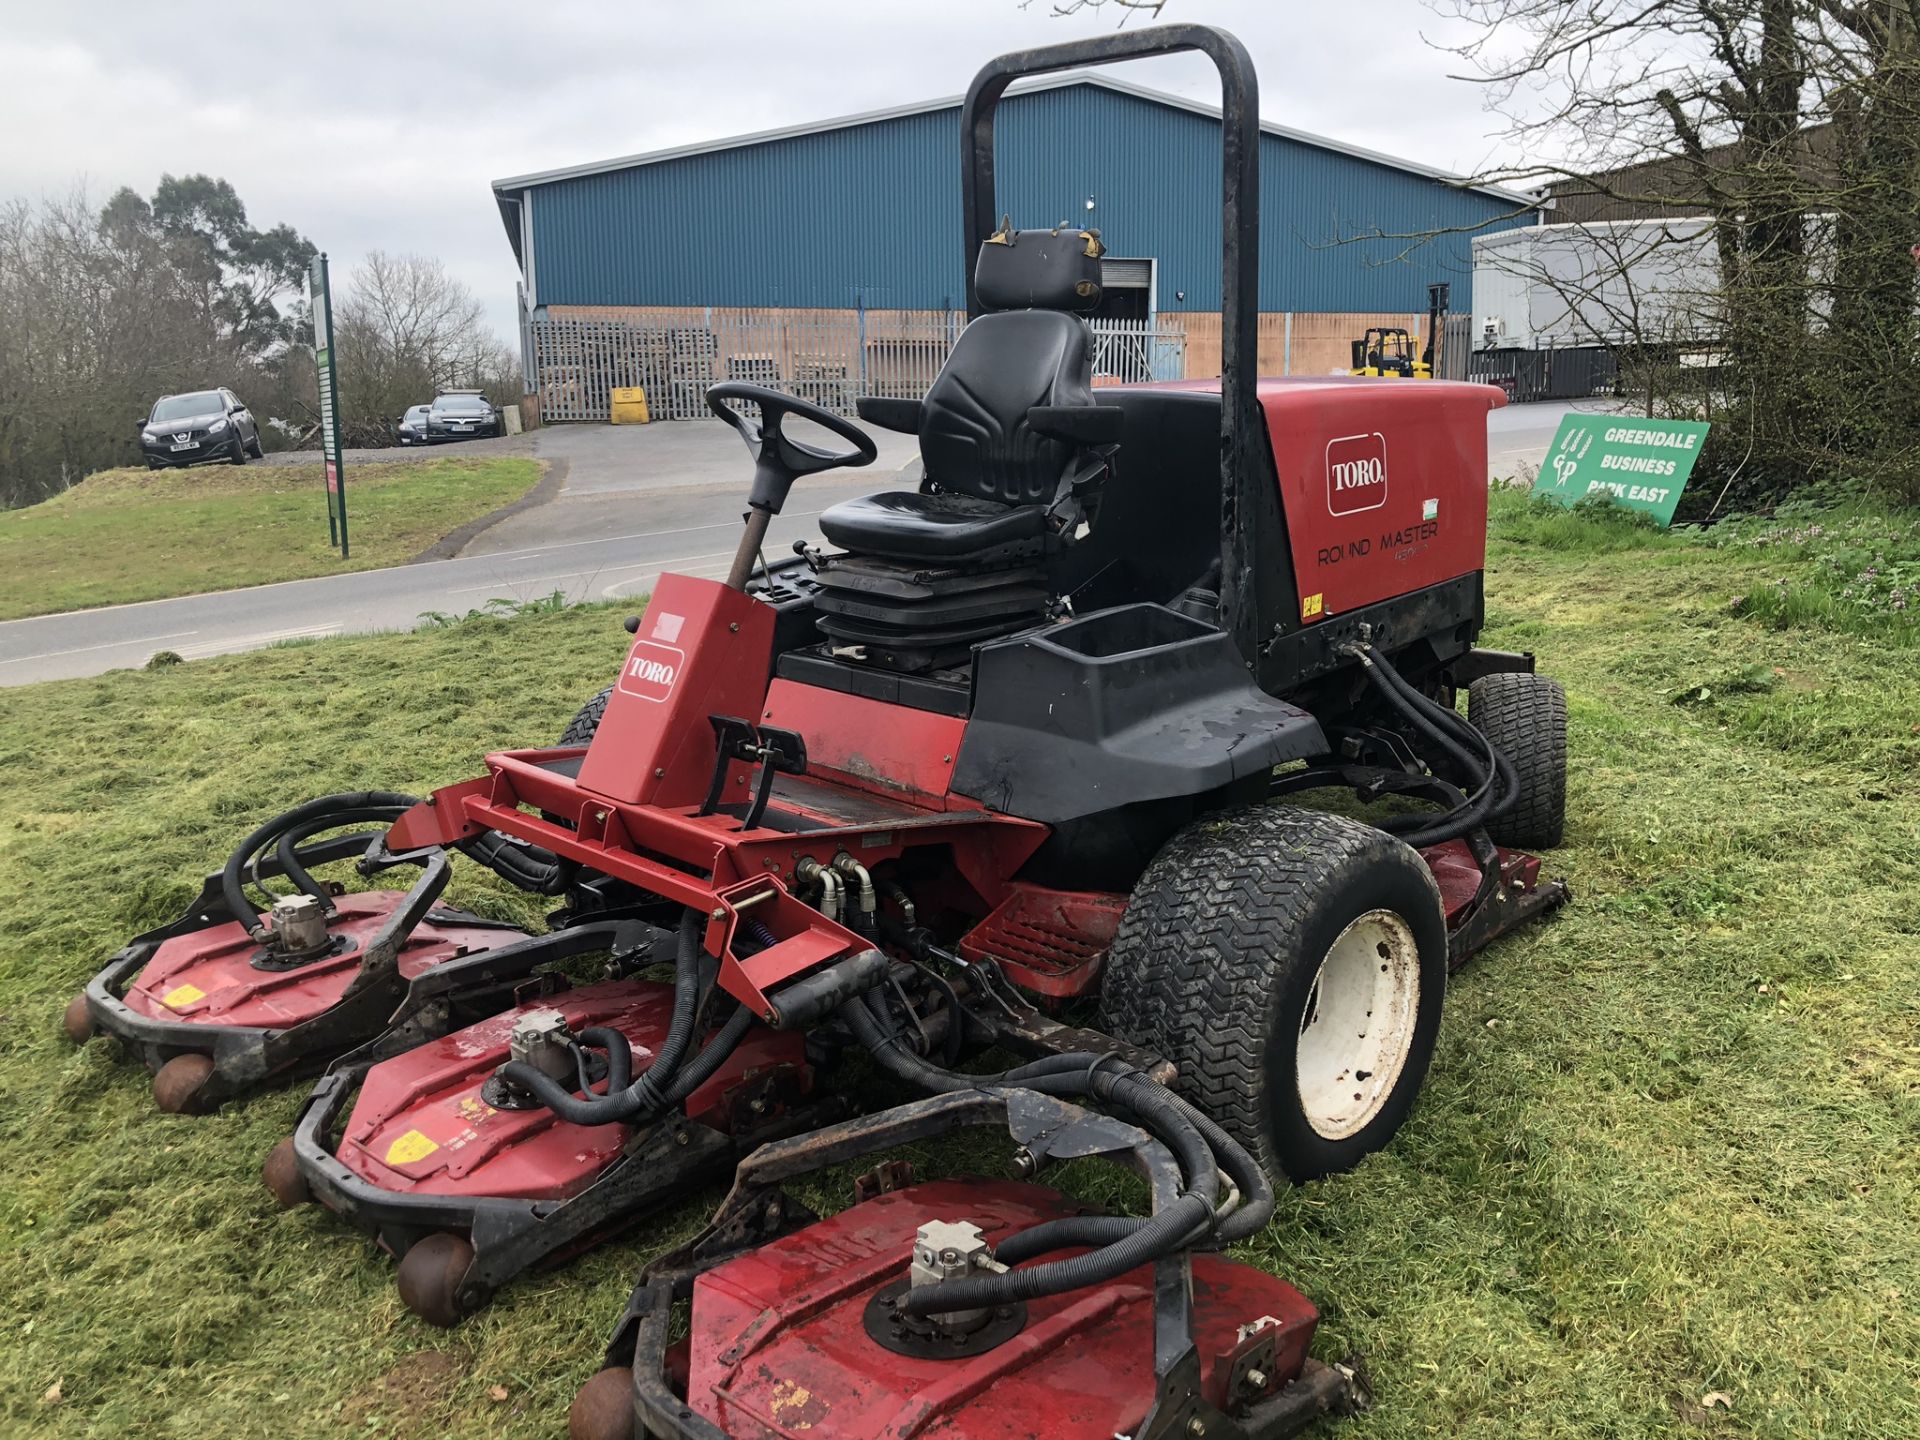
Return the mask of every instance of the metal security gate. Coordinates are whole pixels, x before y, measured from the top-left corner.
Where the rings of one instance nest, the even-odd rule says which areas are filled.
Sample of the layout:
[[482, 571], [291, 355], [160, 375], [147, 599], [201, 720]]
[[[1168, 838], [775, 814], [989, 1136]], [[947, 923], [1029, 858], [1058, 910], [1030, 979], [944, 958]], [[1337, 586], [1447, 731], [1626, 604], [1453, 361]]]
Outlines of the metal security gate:
[[1437, 373], [1438, 378], [1465, 380], [1469, 378], [1470, 359], [1474, 340], [1472, 315], [1465, 313], [1445, 314]]
[[1555, 350], [1498, 349], [1473, 352], [1470, 362], [1471, 379], [1501, 386], [1515, 402], [1576, 399], [1614, 393], [1617, 383], [1617, 362], [1613, 352], [1596, 346]]
[[[612, 388], [642, 387], [654, 419], [708, 419], [704, 391], [721, 380], [743, 380], [786, 391], [851, 417], [858, 395], [916, 398], [927, 392], [965, 323], [958, 313], [865, 311], [817, 313], [769, 311], [711, 316], [696, 325], [677, 320], [549, 318], [529, 322], [536, 389], [544, 422], [607, 421]], [[1095, 384], [1117, 384], [1185, 378], [1185, 331], [1151, 321], [1093, 320]]]

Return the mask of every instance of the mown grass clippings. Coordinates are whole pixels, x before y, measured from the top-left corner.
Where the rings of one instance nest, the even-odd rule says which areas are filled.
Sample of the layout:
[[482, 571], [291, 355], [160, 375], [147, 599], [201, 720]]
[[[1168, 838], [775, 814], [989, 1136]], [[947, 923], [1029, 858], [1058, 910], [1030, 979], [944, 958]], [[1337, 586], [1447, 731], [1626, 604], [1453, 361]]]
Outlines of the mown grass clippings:
[[[1379, 1394], [1373, 1412], [1326, 1428], [1351, 1440], [1685, 1436], [1891, 1440], [1920, 1434], [1920, 1000], [1920, 678], [1905, 647], [1883, 636], [1765, 627], [1728, 610], [1773, 559], [1654, 533], [1553, 545], [1498, 505], [1490, 555], [1488, 644], [1530, 650], [1567, 685], [1573, 717], [1568, 842], [1547, 861], [1576, 897], [1558, 916], [1502, 941], [1455, 978], [1427, 1091], [1399, 1139], [1353, 1174], [1281, 1193], [1276, 1223], [1240, 1254], [1287, 1277], [1324, 1310], [1321, 1355], [1363, 1354]], [[485, 750], [548, 742], [614, 669], [627, 641], [615, 612], [527, 614], [0, 692], [0, 1165], [0, 1273], [14, 1329], [0, 1355], [0, 1434], [535, 1436], [557, 1434], [644, 1259], [689, 1234], [719, 1197], [717, 1188], [566, 1267], [526, 1277], [454, 1333], [431, 1330], [399, 1305], [388, 1260], [324, 1211], [276, 1212], [257, 1167], [298, 1110], [298, 1092], [271, 1093], [197, 1120], [156, 1114], [144, 1075], [103, 1038], [75, 1051], [59, 1032], [63, 1004], [127, 934], [172, 916], [239, 835], [268, 813], [313, 794], [372, 785], [417, 790], [471, 776]], [[1006, 1144], [986, 1136], [914, 1148], [922, 1174], [1005, 1173]], [[532, 924], [544, 908], [465, 867], [450, 900]], [[1044, 1177], [1104, 1204], [1138, 1204], [1132, 1184], [1089, 1162]], [[802, 1187], [818, 1208], [846, 1203], [846, 1175]], [[895, 1093], [856, 1069], [860, 1094]]]

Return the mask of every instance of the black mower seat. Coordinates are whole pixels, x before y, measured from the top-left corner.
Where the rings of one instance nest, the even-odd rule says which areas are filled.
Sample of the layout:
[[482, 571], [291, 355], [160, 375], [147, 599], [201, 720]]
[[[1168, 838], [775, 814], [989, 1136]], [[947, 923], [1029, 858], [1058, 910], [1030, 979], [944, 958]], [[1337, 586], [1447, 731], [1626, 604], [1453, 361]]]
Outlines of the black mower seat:
[[823, 513], [818, 524], [827, 539], [854, 552], [908, 560], [949, 561], [962, 559], [999, 546], [1040, 539], [1044, 529], [1045, 509], [1037, 505], [1014, 505], [962, 494], [911, 492], [889, 492], [838, 503]]
[[1118, 438], [1119, 411], [1093, 404], [1091, 331], [1080, 315], [1099, 304], [1102, 247], [1092, 230], [1015, 231], [1009, 222], [981, 244], [973, 283], [981, 312], [964, 328], [924, 398], [861, 397], [856, 410], [866, 422], [918, 436], [925, 477], [919, 492], [889, 492], [835, 504], [818, 517], [822, 535], [847, 552], [818, 560], [817, 625], [836, 657], [913, 673], [961, 663], [978, 642], [1045, 622], [1052, 602], [1043, 565], [1091, 527], [1084, 520]]

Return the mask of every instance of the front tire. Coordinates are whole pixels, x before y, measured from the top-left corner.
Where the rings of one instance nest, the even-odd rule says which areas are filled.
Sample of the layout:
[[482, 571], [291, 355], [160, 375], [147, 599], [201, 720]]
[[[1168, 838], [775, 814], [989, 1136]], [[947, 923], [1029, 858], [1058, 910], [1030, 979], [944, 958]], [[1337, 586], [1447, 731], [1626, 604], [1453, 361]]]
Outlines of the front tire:
[[1303, 1181], [1347, 1170], [1389, 1141], [1408, 1116], [1425, 1076], [1439, 1028], [1448, 961], [1445, 921], [1437, 886], [1418, 854], [1392, 836], [1354, 820], [1275, 804], [1233, 810], [1197, 821], [1165, 845], [1136, 885], [1106, 963], [1102, 994], [1102, 1028], [1164, 1056], [1178, 1067], [1174, 1087], [1245, 1144], [1271, 1176]]
[[247, 448], [243, 439], [236, 433], [234, 437], [233, 448], [230, 463], [236, 466], [244, 466], [247, 462]]

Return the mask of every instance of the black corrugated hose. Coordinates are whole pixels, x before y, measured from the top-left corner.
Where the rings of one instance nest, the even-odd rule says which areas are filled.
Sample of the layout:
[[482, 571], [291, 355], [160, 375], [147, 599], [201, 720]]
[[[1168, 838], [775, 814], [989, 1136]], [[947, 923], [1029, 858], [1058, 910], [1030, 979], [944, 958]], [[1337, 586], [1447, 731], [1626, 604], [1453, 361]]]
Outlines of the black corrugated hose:
[[[255, 856], [288, 832], [336, 814], [356, 813], [395, 817], [418, 802], [416, 797], [395, 792], [372, 791], [339, 794], [316, 798], [279, 815], [252, 832], [228, 857], [221, 875], [222, 896], [230, 912], [256, 940], [265, 940], [268, 931], [244, 893], [243, 877], [253, 865]], [[302, 890], [327, 904], [330, 898], [312, 877], [303, 871]], [[317, 833], [317, 829], [309, 828], [306, 833]], [[345, 819], [341, 824], [356, 823]]]
[[[381, 823], [389, 826], [421, 800], [403, 792], [369, 791], [321, 796], [274, 817], [251, 833], [228, 857], [221, 874], [222, 896], [231, 914], [258, 940], [265, 940], [266, 928], [259, 918], [261, 910], [246, 897], [247, 880], [258, 886], [259, 857], [271, 846], [284, 873], [299, 890], [317, 899], [332, 913], [332, 896], [298, 859], [298, 844], [324, 832], [354, 824]], [[562, 863], [552, 853], [490, 831], [454, 846], [519, 888], [543, 894], [556, 893], [564, 884]], [[370, 846], [384, 839], [383, 835], [368, 836]]]
[[[526, 1062], [509, 1061], [497, 1072], [506, 1080], [529, 1093], [563, 1120], [586, 1125], [612, 1123], [660, 1113], [670, 1102], [674, 1081], [691, 1042], [700, 999], [701, 934], [705, 916], [689, 907], [683, 915], [678, 937], [674, 1006], [668, 1031], [651, 1066], [636, 1081], [615, 1086], [610, 1079], [607, 1093], [576, 1096], [567, 1086]], [[630, 1075], [630, 1044], [618, 1030], [597, 1027], [580, 1038], [608, 1049], [610, 1074]], [[725, 1057], [724, 1052], [711, 1062], [715, 1068]]]
[[[1518, 779], [1511, 765], [1492, 742], [1461, 715], [1418, 691], [1371, 644], [1355, 643], [1346, 650], [1361, 662], [1362, 672], [1387, 703], [1455, 761], [1475, 783], [1464, 807], [1431, 820], [1426, 817], [1390, 817], [1379, 825], [1417, 849], [1465, 836], [1508, 810], [1519, 798]], [[1469, 745], [1483, 753], [1475, 755]]]
[[[1098, 1285], [1213, 1234], [1224, 1243], [1249, 1235], [1272, 1217], [1272, 1186], [1249, 1154], [1216, 1125], [1166, 1089], [1114, 1057], [1085, 1053], [1052, 1056], [993, 1075], [969, 1075], [936, 1067], [906, 1046], [860, 999], [848, 1001], [836, 1012], [883, 1066], [899, 1078], [936, 1093], [1015, 1086], [1063, 1098], [1090, 1098], [1137, 1121], [1172, 1151], [1185, 1177], [1185, 1188], [1173, 1203], [1149, 1218], [1085, 1217], [1043, 1224], [1002, 1243], [1010, 1263], [1073, 1244], [1098, 1245], [1084, 1255], [1003, 1274], [973, 1276], [907, 1292], [898, 1302], [907, 1314], [931, 1314], [993, 1306]], [[1221, 1172], [1241, 1191], [1242, 1202], [1222, 1218], [1215, 1215]]]

